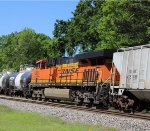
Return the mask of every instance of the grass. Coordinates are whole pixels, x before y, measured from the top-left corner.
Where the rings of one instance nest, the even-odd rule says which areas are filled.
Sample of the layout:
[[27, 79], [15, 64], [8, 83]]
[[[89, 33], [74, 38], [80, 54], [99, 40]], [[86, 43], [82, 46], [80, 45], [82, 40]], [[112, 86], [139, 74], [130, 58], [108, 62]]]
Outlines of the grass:
[[99, 125], [88, 125], [76, 123], [71, 123], [65, 122], [60, 119], [56, 117], [50, 116], [46, 116], [35, 113], [30, 113], [18, 111], [16, 111], [5, 106], [0, 106], [0, 131], [116, 131], [115, 129], [111, 128], [104, 127]]

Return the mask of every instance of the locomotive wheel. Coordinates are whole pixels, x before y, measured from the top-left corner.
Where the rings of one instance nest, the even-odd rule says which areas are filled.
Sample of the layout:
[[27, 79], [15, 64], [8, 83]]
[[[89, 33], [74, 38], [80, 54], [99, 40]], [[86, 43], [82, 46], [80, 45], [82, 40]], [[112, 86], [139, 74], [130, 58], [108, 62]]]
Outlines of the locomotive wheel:
[[84, 104], [83, 100], [84, 102], [84, 99], [80, 99], [80, 100], [77, 105], [79, 106], [83, 106]]
[[13, 97], [14, 95], [13, 91], [12, 93], [11, 91], [10, 96]]
[[54, 102], [54, 99], [49, 99], [53, 102]]
[[38, 101], [42, 101], [42, 98], [40, 97], [37, 98]]

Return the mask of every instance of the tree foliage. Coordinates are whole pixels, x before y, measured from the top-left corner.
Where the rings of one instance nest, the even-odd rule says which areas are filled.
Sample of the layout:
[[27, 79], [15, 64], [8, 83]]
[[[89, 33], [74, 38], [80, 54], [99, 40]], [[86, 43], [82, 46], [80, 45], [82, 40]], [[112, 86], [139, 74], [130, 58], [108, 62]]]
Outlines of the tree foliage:
[[100, 19], [100, 21], [98, 25], [98, 31], [100, 38], [101, 36], [101, 41], [98, 42], [97, 48], [100, 49], [117, 48], [133, 46], [144, 44], [148, 44], [149, 38], [148, 32], [148, 28], [150, 24], [149, 22], [150, 16], [150, 7], [148, 4], [150, 3], [147, 1], [143, 2], [137, 1], [124, 0], [120, 1], [111, 1], [107, 0], [102, 6], [102, 11], [103, 15]]
[[[55, 28], [54, 33], [56, 29], [59, 34], [58, 39], [58, 43], [60, 42], [60, 43], [64, 43], [63, 47], [72, 55], [74, 52], [74, 48], [79, 46], [81, 50], [80, 51], [92, 50], [101, 49], [105, 49], [118, 48], [139, 45], [144, 44], [148, 44], [150, 40], [150, 2], [147, 0], [144, 1], [140, 0], [136, 1], [124, 0], [117, 1], [119, 0], [105, 0], [101, 1], [95, 0], [81, 0], [78, 4], [75, 11], [73, 12], [73, 16], [70, 20], [64, 21], [61, 23], [62, 20], [56, 21], [60, 23], [59, 27], [61, 28]], [[63, 36], [63, 39], [60, 38], [62, 37], [59, 36]], [[61, 42], [60, 41], [59, 40], [61, 39]]]
[[52, 55], [52, 51], [50, 55], [49, 47], [53, 44], [52, 43], [51, 39], [47, 36], [43, 34], [39, 34], [35, 33], [36, 32], [31, 29], [24, 29], [23, 31], [19, 32], [12, 33], [9, 35], [0, 37], [0, 46], [1, 44], [0, 51], [1, 55], [0, 56], [0, 60], [1, 62], [0, 67], [1, 71], [3, 69], [13, 69], [17, 70], [21, 64], [35, 64], [35, 61], [38, 59], [51, 56]]
[[[101, 6], [103, 2], [104, 1], [86, 0], [81, 0], [78, 4], [74, 12], [73, 13], [73, 17], [69, 20], [65, 21], [61, 20], [57, 20], [55, 26], [54, 33], [54, 37], [57, 37], [58, 39], [58, 43], [62, 45], [62, 43], [64, 43], [66, 44], [62, 46], [66, 49], [65, 50], [70, 54], [68, 55], [72, 55], [77, 52], [76, 51], [78, 46], [82, 49], [80, 50], [94, 50], [96, 47], [96, 45], [100, 40], [97, 30], [97, 24], [99, 20], [99, 18], [101, 14], [97, 14], [98, 11], [101, 10]], [[56, 31], [58, 34], [60, 35], [56, 35]]]

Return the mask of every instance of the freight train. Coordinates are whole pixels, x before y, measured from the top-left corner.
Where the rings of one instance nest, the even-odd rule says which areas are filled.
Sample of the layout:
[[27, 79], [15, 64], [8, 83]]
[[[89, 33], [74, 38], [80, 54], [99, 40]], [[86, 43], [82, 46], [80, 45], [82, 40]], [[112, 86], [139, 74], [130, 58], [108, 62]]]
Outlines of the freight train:
[[92, 106], [94, 105], [104, 107], [114, 106], [121, 110], [125, 110], [131, 107], [132, 111], [138, 108], [145, 108], [145, 106], [149, 107], [150, 99], [150, 72], [150, 45], [143, 45], [139, 46], [121, 49], [115, 50], [105, 50], [89, 52], [78, 54], [73, 57], [62, 57], [45, 59], [37, 60], [35, 68], [31, 67], [24, 70], [22, 70], [18, 73], [13, 73], [7, 72], [0, 75], [0, 92], [8, 95], [15, 96], [19, 95], [24, 97], [29, 98], [40, 100], [74, 101], [81, 105], [86, 104]]

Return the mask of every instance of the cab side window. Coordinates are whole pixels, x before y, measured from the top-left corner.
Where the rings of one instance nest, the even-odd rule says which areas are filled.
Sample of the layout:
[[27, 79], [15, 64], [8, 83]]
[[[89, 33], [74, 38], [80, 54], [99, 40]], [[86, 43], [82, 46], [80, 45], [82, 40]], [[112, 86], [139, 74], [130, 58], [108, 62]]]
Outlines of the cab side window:
[[37, 69], [40, 68], [40, 63], [37, 63], [36, 67]]
[[45, 63], [43, 61], [41, 64], [41, 69], [45, 69]]

